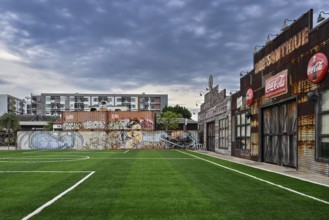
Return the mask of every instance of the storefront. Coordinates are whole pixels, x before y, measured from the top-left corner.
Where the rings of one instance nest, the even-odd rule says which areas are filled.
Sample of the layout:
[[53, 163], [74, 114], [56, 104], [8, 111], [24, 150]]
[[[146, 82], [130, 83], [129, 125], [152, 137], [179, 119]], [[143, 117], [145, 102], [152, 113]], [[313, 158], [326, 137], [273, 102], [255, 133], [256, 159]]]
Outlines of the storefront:
[[199, 132], [203, 134], [204, 143], [208, 150], [247, 159], [296, 168], [297, 170], [318, 173], [329, 177], [329, 79], [328, 68], [329, 46], [329, 18], [313, 28], [313, 10], [309, 10], [285, 29], [272, 40], [268, 41], [264, 47], [258, 51], [254, 52], [254, 68], [246, 74], [241, 74], [240, 81], [240, 90], [230, 96], [226, 97], [225, 90], [218, 92], [218, 87], [212, 88], [206, 95], [199, 114]]
[[216, 152], [227, 155], [231, 155], [231, 97], [226, 95], [226, 90], [218, 91], [218, 86], [212, 87], [212, 75], [209, 78], [209, 91], [204, 97], [204, 102], [201, 106], [201, 110], [198, 116], [199, 129], [199, 133], [203, 135], [202, 139], [205, 141], [203, 143], [207, 150]]
[[[329, 80], [328, 73], [329, 39], [329, 24], [328, 20], [320, 25], [313, 29], [313, 12], [311, 9], [294, 22], [274, 39], [266, 44], [264, 48], [254, 53], [254, 70], [241, 78], [241, 90], [238, 95], [232, 97], [232, 107], [236, 105], [235, 109], [232, 109], [236, 134], [232, 142], [235, 150], [235, 156], [243, 157], [274, 164], [292, 167], [302, 171], [310, 171], [329, 176]], [[240, 116], [244, 111], [250, 118], [250, 151], [247, 146], [243, 154], [238, 154], [236, 149], [240, 149], [240, 136], [244, 137], [248, 144], [248, 128], [244, 136], [240, 130], [248, 120], [242, 121], [247, 117]], [[242, 99], [240, 107], [237, 103], [239, 98]]]

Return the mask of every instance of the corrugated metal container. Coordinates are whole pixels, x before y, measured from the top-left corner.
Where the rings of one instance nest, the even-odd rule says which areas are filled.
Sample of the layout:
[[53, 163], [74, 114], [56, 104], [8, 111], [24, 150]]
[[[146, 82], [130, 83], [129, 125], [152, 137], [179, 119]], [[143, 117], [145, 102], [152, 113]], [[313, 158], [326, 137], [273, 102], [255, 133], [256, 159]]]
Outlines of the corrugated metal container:
[[109, 123], [108, 125], [108, 129], [112, 130], [133, 129], [150, 130], [154, 130], [155, 126], [154, 125], [154, 113], [150, 111], [119, 111], [115, 112], [111, 111], [112, 112], [107, 112], [108, 116]]
[[62, 117], [61, 121], [63, 125], [63, 130], [129, 130], [133, 129], [144, 130], [154, 130], [155, 126], [154, 117], [154, 113], [150, 111], [108, 111], [106, 112], [97, 111], [93, 112], [62, 112]]
[[107, 120], [107, 112], [62, 112], [62, 118], [64, 123], [67, 122], [77, 122], [94, 121], [101, 121], [106, 122]]
[[63, 126], [63, 130], [106, 130], [107, 128], [108, 121], [107, 116], [107, 112], [63, 112], [62, 115]]

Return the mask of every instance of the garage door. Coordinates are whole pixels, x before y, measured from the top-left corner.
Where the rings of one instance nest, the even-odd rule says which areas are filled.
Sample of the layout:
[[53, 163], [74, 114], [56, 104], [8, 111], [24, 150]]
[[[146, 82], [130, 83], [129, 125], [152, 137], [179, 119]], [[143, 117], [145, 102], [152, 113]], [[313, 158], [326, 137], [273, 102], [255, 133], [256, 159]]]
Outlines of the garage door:
[[283, 103], [278, 105], [272, 106], [263, 110], [263, 158], [265, 162], [274, 163], [279, 165], [283, 165], [293, 167], [297, 167], [297, 105], [295, 101], [293, 102]]

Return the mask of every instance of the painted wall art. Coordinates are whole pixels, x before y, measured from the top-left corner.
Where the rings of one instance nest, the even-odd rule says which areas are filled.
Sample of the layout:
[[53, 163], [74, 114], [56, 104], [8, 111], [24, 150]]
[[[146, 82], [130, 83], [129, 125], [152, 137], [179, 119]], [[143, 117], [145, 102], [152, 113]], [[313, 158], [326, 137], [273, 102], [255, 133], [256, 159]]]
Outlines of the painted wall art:
[[168, 149], [173, 148], [188, 149], [192, 149], [196, 147], [198, 143], [198, 135], [197, 131], [142, 131], [138, 129], [128, 130], [130, 131], [125, 130], [105, 132], [101, 131], [53, 131], [38, 131], [34, 132], [30, 131], [24, 131], [18, 132], [17, 141], [17, 148], [23, 150], [33, 149], [48, 150], [52, 149], [56, 150], [65, 149], [77, 149], [75, 150], [83, 149], [98, 150], [121, 149]]

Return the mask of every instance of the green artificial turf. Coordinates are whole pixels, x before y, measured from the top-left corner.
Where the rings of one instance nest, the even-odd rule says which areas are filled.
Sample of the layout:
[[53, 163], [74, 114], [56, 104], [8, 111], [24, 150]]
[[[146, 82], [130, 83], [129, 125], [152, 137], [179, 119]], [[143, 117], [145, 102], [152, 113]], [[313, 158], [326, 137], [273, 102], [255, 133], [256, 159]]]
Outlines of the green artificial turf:
[[[45, 203], [75, 184], [92, 171], [96, 172], [74, 189], [35, 215], [32, 219], [201, 219], [328, 219], [329, 205], [311, 199], [255, 179], [249, 176], [229, 170], [192, 156], [193, 155], [207, 160], [277, 184], [329, 202], [329, 188], [238, 164], [189, 151], [163, 150], [130, 150], [129, 152], [117, 150], [118, 151], [0, 151], [0, 157], [0, 219], [21, 219]], [[1, 171], [44, 171], [46, 172], [5, 173]], [[47, 171], [65, 171], [60, 173]]]

